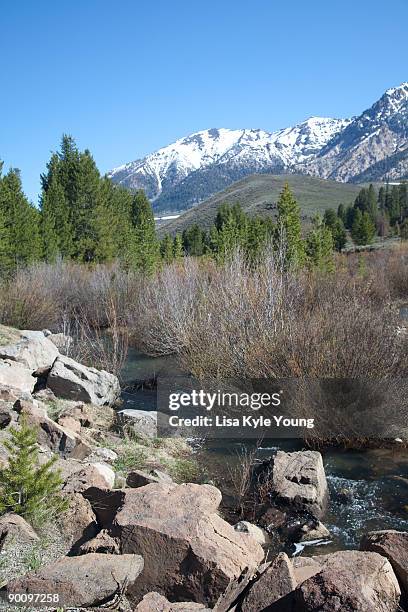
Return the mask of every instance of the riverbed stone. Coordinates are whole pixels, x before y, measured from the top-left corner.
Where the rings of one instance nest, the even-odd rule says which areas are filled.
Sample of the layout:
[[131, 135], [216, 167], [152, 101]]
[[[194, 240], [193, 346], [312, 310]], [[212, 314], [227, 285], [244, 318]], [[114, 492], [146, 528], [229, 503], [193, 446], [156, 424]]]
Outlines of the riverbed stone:
[[247, 535], [253, 538], [260, 544], [264, 546], [270, 543], [270, 538], [268, 534], [265, 530], [260, 527], [249, 522], [244, 520], [240, 521], [234, 525], [234, 529], [240, 533]]
[[261, 574], [254, 583], [250, 585], [249, 590], [241, 603], [240, 612], [251, 612], [269, 609], [275, 609], [281, 612], [292, 612], [293, 602], [293, 593], [297, 585], [293, 567], [289, 558], [285, 553], [279, 553], [273, 561], [269, 563]]
[[95, 404], [99, 406], [106, 405], [112, 405], [118, 397], [120, 393], [120, 387], [118, 379], [116, 376], [105, 371], [87, 367], [79, 363], [68, 357], [60, 355], [56, 360], [49, 374], [47, 381], [47, 385], [57, 397], [78, 401]]
[[272, 492], [280, 503], [295, 509], [306, 510], [315, 517], [321, 518], [327, 508], [328, 494], [328, 487], [321, 454], [316, 451], [309, 451], [288, 452], [278, 451], [273, 461], [272, 476]]
[[363, 536], [360, 546], [360, 550], [377, 552], [387, 558], [390, 562], [394, 570], [400, 584], [406, 595], [408, 595], [408, 532], [404, 532], [393, 530], [384, 530], [382, 531], [373, 531]]
[[295, 595], [297, 612], [354, 612], [358, 610], [365, 612], [394, 612], [398, 610], [401, 592], [395, 574], [389, 561], [377, 553], [347, 550], [312, 558], [320, 565], [320, 570], [301, 584], [296, 590]]
[[[111, 534], [119, 539], [122, 553], [141, 554], [145, 560], [145, 568], [140, 578], [131, 590], [132, 597], [138, 602], [147, 592], [157, 589], [170, 599], [186, 598], [211, 607], [217, 604], [219, 612], [227, 610], [249, 581], [264, 556], [262, 548], [253, 538], [245, 538], [237, 532], [216, 513], [222, 498], [220, 491], [211, 485], [155, 483], [139, 488], [126, 490], [122, 506], [117, 514], [112, 526]], [[223, 594], [228, 590], [228, 598]]]
[[36, 571], [10, 581], [3, 590], [7, 593], [58, 593], [60, 597], [59, 606], [81, 608], [96, 607], [118, 598], [133, 585], [143, 569], [143, 560], [140, 556], [131, 554], [117, 555], [93, 553], [74, 557], [64, 557], [57, 561], [43, 567]]

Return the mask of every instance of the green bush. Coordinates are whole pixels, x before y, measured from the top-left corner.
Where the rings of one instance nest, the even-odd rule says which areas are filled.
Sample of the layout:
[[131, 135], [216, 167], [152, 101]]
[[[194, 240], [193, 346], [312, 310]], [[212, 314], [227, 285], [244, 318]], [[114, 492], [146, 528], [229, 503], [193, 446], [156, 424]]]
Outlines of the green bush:
[[28, 424], [26, 420], [22, 417], [19, 428], [10, 428], [11, 439], [3, 443], [10, 454], [8, 466], [0, 472], [0, 513], [13, 512], [22, 516], [34, 526], [38, 527], [67, 509], [68, 503], [59, 493], [63, 481], [58, 470], [52, 469], [57, 457], [51, 459], [42, 465], [39, 464], [37, 440], [37, 431]]

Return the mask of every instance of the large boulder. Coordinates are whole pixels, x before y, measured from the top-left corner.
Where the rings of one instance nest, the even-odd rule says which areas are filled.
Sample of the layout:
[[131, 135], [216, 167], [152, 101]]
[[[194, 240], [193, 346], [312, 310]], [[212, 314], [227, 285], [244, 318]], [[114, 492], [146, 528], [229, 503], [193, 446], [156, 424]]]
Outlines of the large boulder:
[[50, 369], [60, 353], [54, 343], [44, 336], [43, 332], [35, 331], [21, 331], [19, 340], [15, 343], [4, 346], [0, 346], [0, 358], [19, 363], [32, 372], [41, 371]]
[[156, 592], [151, 592], [144, 596], [143, 600], [136, 606], [134, 612], [206, 612], [210, 612], [210, 609], [199, 603], [187, 602], [183, 602], [171, 603], [163, 596]]
[[365, 612], [395, 612], [399, 609], [400, 589], [396, 577], [390, 563], [382, 556], [374, 552], [346, 551], [338, 552], [313, 558], [320, 566], [320, 570], [301, 584], [296, 591], [296, 612], [354, 612], [358, 610]]
[[254, 538], [259, 544], [264, 545], [270, 544], [271, 540], [268, 533], [260, 527], [247, 521], [242, 520], [234, 525], [234, 529], [242, 534], [245, 534], [246, 536]]
[[56, 360], [49, 374], [47, 381], [47, 385], [54, 393], [58, 397], [82, 402], [95, 404], [99, 406], [113, 404], [120, 394], [120, 385], [117, 377], [105, 371], [87, 367], [79, 363], [68, 357], [60, 355]]
[[121, 555], [99, 554], [95, 553], [74, 557], [65, 557], [36, 571], [10, 581], [2, 590], [5, 595], [9, 593], [16, 594], [59, 594], [58, 607], [69, 607], [82, 608], [95, 607], [119, 600], [128, 587], [132, 586], [143, 569], [143, 559], [137, 555]]
[[109, 554], [119, 554], [119, 547], [116, 541], [109, 534], [106, 530], [101, 530], [95, 537], [90, 540], [85, 542], [80, 546], [78, 550], [78, 554], [100, 553]]
[[242, 602], [240, 608], [241, 612], [250, 612], [267, 609], [275, 609], [281, 612], [291, 612], [293, 605], [293, 593], [297, 585], [293, 568], [290, 560], [285, 553], [280, 553], [273, 561], [266, 566], [256, 581], [251, 585]]
[[272, 491], [278, 501], [289, 507], [307, 511], [319, 519], [324, 513], [328, 499], [328, 488], [321, 454], [316, 451], [301, 451], [288, 453], [278, 450], [273, 462], [272, 475]]
[[393, 568], [401, 586], [407, 596], [408, 594], [408, 532], [401, 532], [393, 530], [387, 530], [383, 531], [376, 531], [366, 534], [362, 539], [360, 546], [360, 550], [377, 552], [387, 558], [390, 562]]
[[8, 359], [0, 359], [0, 386], [10, 388], [18, 395], [22, 393], [30, 395], [34, 388], [37, 380], [32, 375], [32, 371], [21, 364]]
[[249, 581], [264, 556], [262, 548], [253, 538], [245, 538], [218, 516], [217, 510], [221, 500], [221, 492], [211, 485], [156, 483], [135, 489], [126, 490], [122, 506], [116, 516], [111, 532], [120, 542], [121, 552], [141, 554], [145, 560], [145, 568], [141, 577], [131, 590], [132, 597], [138, 602], [145, 593], [157, 589], [171, 599], [191, 600], [210, 606], [217, 604], [219, 612], [226, 610]]
[[148, 484], [163, 482], [172, 483], [173, 481], [171, 477], [167, 473], [154, 469], [153, 469], [148, 472], [143, 471], [139, 470], [135, 470], [128, 473], [126, 480], [126, 485], [132, 488], [136, 488], [144, 486]]

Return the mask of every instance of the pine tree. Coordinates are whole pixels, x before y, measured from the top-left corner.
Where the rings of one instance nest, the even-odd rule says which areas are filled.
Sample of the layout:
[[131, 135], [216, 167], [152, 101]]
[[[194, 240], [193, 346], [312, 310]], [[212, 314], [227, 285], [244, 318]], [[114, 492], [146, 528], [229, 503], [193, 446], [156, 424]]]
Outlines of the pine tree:
[[159, 249], [159, 245], [156, 234], [154, 217], [151, 205], [144, 192], [145, 191], [139, 191], [134, 194], [132, 202], [132, 216], [133, 234], [132, 257], [132, 263], [135, 268], [139, 269], [148, 274], [152, 273], [155, 270], [158, 263], [160, 254]]
[[4, 446], [9, 452], [9, 459], [7, 467], [0, 472], [0, 512], [13, 512], [22, 516], [37, 527], [47, 520], [52, 519], [53, 515], [63, 512], [67, 506], [67, 502], [60, 497], [59, 492], [63, 481], [59, 472], [52, 469], [56, 461], [56, 457], [40, 465], [38, 457], [37, 432], [22, 416], [20, 420], [20, 428], [10, 428], [10, 440], [4, 441]]
[[375, 236], [376, 230], [375, 226], [368, 212], [361, 213], [360, 209], [357, 209], [351, 233], [353, 239], [355, 243], [359, 245], [363, 245], [370, 244]]
[[177, 233], [174, 238], [173, 245], [173, 256], [175, 260], [178, 260], [182, 258], [184, 254], [182, 236], [178, 233]]
[[161, 256], [164, 262], [168, 264], [172, 263], [174, 256], [174, 252], [173, 247], [174, 245], [172, 237], [167, 233], [162, 240], [160, 244], [160, 250]]
[[289, 187], [288, 183], [286, 183], [281, 193], [277, 203], [278, 216], [277, 219], [277, 230], [278, 234], [277, 239], [278, 244], [282, 237], [285, 244], [286, 254], [285, 252], [286, 265], [293, 267], [301, 267], [305, 260], [305, 248], [301, 233], [301, 228], [300, 209]]
[[347, 213], [346, 208], [343, 203], [338, 206], [337, 215], [342, 221], [344, 225], [345, 227], [346, 225]]
[[378, 217], [378, 212], [377, 195], [374, 186], [370, 184], [367, 194], [367, 204], [368, 206], [367, 211], [370, 215], [375, 225]]
[[6, 225], [5, 216], [1, 207], [0, 208], [0, 279], [8, 275], [12, 268], [12, 259], [10, 254], [11, 250], [9, 231]]
[[320, 215], [316, 215], [313, 220], [313, 228], [307, 237], [306, 244], [306, 254], [309, 265], [316, 268], [321, 272], [334, 272], [335, 267], [333, 249], [334, 245], [331, 229], [325, 225]]
[[195, 256], [199, 256], [203, 255], [205, 247], [205, 233], [196, 223], [190, 227], [184, 230], [182, 236], [183, 247], [185, 251], [188, 255]]

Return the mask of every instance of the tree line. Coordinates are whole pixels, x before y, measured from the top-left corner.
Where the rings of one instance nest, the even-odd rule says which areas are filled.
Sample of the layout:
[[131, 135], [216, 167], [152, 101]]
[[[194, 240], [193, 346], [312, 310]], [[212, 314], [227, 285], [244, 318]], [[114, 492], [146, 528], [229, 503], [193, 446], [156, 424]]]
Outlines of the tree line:
[[107, 263], [118, 260], [126, 267], [150, 273], [163, 263], [171, 263], [187, 254], [195, 257], [210, 256], [222, 263], [239, 246], [250, 263], [257, 263], [268, 247], [278, 251], [285, 244], [286, 264], [301, 266], [306, 265], [328, 270], [334, 269], [334, 251], [342, 251], [346, 245], [348, 233], [356, 244], [369, 244], [377, 236], [399, 235], [408, 239], [408, 192], [406, 183], [382, 186], [377, 192], [373, 185], [362, 189], [351, 206], [340, 205], [338, 210], [327, 209], [322, 218], [319, 214], [313, 218], [311, 230], [303, 238], [299, 206], [287, 183], [280, 195], [277, 205], [277, 218], [250, 217], [239, 204], [223, 204], [219, 208], [215, 219], [208, 232], [195, 224], [175, 236], [166, 235], [161, 241], [157, 238], [152, 207], [143, 191], [130, 192], [101, 175], [89, 150], [80, 151], [72, 137], [64, 134], [59, 150], [52, 155], [41, 178], [41, 191], [38, 208], [28, 201], [23, 191], [20, 174], [16, 168], [3, 175], [0, 161], [0, 274], [7, 275], [20, 266], [25, 266], [37, 261], [54, 262], [59, 258], [84, 263]]
[[0, 270], [3, 274], [12, 271], [16, 268], [40, 260], [52, 263], [61, 258], [86, 263], [103, 263], [119, 259], [126, 266], [152, 271], [160, 257], [160, 247], [156, 234], [152, 208], [143, 191], [132, 193], [121, 187], [113, 184], [107, 177], [101, 175], [90, 152], [86, 150], [81, 153], [72, 137], [63, 135], [59, 152], [53, 153], [41, 178], [41, 190], [39, 208], [30, 203], [23, 192], [19, 170], [13, 169], [3, 176], [0, 169]]

